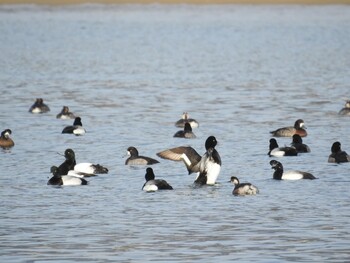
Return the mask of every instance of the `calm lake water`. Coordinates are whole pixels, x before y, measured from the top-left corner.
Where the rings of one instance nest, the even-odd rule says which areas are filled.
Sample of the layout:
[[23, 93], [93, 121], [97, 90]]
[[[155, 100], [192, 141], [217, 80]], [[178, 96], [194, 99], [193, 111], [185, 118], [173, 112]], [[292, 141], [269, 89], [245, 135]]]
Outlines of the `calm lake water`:
[[[223, 5], [219, 6], [163, 5], [83, 5], [61, 7], [17, 6], [0, 6], [0, 87], [0, 128], [12, 128], [15, 147], [7, 151], [0, 151], [0, 203], [0, 262], [151, 262], [350, 262], [350, 164], [335, 165], [326, 163], [332, 143], [339, 139], [344, 150], [350, 151], [350, 118], [337, 115], [350, 95], [350, 6], [265, 6]], [[153, 193], [141, 192], [146, 167], [129, 167], [124, 165], [127, 146], [136, 146], [141, 154], [155, 158], [157, 152], [174, 146], [190, 145], [204, 154], [204, 141], [210, 135], [215, 135], [219, 143], [217, 147], [222, 159], [222, 169], [216, 186], [193, 189], [194, 175], [188, 175], [184, 164], [165, 160], [153, 166], [156, 176], [167, 180], [176, 190]], [[287, 182], [274, 181], [267, 153], [270, 130], [291, 125], [299, 118], [303, 118], [310, 134], [303, 141], [311, 147], [311, 153], [293, 157], [279, 158], [286, 170], [297, 169], [313, 173], [319, 180]], [[67, 147], [75, 150], [77, 161], [99, 163], [109, 167], [109, 174], [90, 179], [89, 186], [55, 188], [46, 185], [51, 165], [59, 165], [64, 159], [61, 155]], [[64, 126], [72, 124], [72, 120], [59, 120], [55, 118], [65, 104], [80, 117], [88, 133], [80, 137], [60, 134]], [[178, 129], [174, 125], [185, 110], [200, 123], [194, 141], [171, 137]], [[259, 187], [260, 195], [247, 197], [236, 197], [231, 194], [233, 187], [228, 181], [232, 174]], [[37, 97], [42, 97], [52, 110], [48, 114], [32, 115], [27, 111]], [[291, 138], [278, 138], [279, 145], [289, 145]]]

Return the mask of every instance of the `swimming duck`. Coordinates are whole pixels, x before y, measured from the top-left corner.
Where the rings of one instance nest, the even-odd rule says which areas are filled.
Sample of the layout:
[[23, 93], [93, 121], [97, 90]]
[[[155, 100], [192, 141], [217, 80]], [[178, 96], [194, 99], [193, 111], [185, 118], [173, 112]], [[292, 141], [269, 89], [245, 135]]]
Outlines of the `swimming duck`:
[[192, 128], [190, 124], [190, 123], [186, 122], [184, 126], [184, 130], [181, 130], [175, 133], [173, 137], [185, 138], [189, 139], [192, 138], [196, 138], [195, 134], [192, 132]]
[[159, 179], [155, 179], [155, 176], [152, 168], [148, 167], [146, 170], [145, 178], [146, 182], [144, 184], [142, 188], [142, 190], [149, 192], [153, 192], [159, 190], [173, 190], [173, 187], [166, 182], [165, 180]]
[[346, 152], [341, 150], [341, 143], [337, 141], [338, 142], [334, 142], [331, 148], [331, 154], [329, 155], [328, 162], [331, 163], [337, 163], [350, 162], [350, 157]]
[[279, 147], [277, 142], [276, 139], [272, 138], [271, 138], [269, 142], [270, 142], [268, 155], [271, 157], [272, 156], [276, 157], [289, 156], [297, 156], [297, 150], [293, 147], [289, 147], [287, 146], [283, 147]]
[[291, 137], [295, 134], [299, 134], [302, 138], [303, 137], [307, 136], [306, 128], [303, 120], [302, 119], [298, 119], [295, 123], [293, 127], [286, 127], [280, 128], [274, 131], [271, 131], [272, 136], [279, 137]]
[[182, 146], [170, 149], [157, 153], [159, 157], [175, 161], [183, 161], [187, 168], [189, 174], [195, 172], [199, 173], [195, 180], [194, 184], [201, 185], [214, 185], [220, 172], [221, 166], [221, 159], [219, 154], [215, 148], [217, 144], [217, 139], [213, 136], [209, 136], [206, 141], [205, 144], [206, 151], [203, 156], [199, 155], [192, 147], [186, 146]]
[[30, 107], [29, 112], [34, 113], [45, 113], [50, 111], [49, 107], [44, 103], [42, 98], [37, 98], [34, 104]]
[[1, 132], [0, 141], [0, 147], [5, 148], [10, 148], [14, 146], [15, 145], [13, 140], [12, 140], [10, 136], [12, 133], [13, 132], [9, 129], [5, 129], [5, 130]]
[[185, 111], [182, 115], [182, 118], [175, 123], [176, 128], [177, 127], [181, 127], [182, 129], [185, 125], [185, 123], [190, 123], [190, 124], [192, 128], [196, 128], [199, 127], [199, 124], [195, 119], [189, 118], [189, 114], [186, 112]]
[[235, 186], [232, 193], [234, 195], [254, 195], [258, 193], [260, 193], [259, 192], [258, 188], [250, 183], [240, 183], [238, 178], [234, 176], [232, 176], [231, 179], [231, 181]]
[[293, 139], [291, 145], [291, 146], [295, 148], [298, 153], [305, 153], [310, 152], [310, 147], [305, 144], [304, 144], [302, 139], [299, 134], [295, 134], [293, 135]]
[[[65, 158], [65, 160], [58, 168], [60, 176], [61, 175], [66, 175], [72, 170], [73, 170], [78, 173], [89, 174], [92, 176], [98, 174], [104, 174], [108, 173], [108, 169], [104, 167], [99, 164], [85, 163], [76, 163], [75, 154], [73, 150], [71, 149], [66, 149], [64, 154]], [[69, 174], [74, 175], [73, 171]], [[87, 174], [86, 176], [83, 177], [87, 177]]]
[[65, 175], [61, 175], [59, 171], [59, 168], [55, 166], [52, 166], [51, 169], [51, 173], [53, 174], [53, 178], [52, 176], [47, 183], [47, 185], [55, 185], [59, 186], [64, 185], [86, 185], [89, 183], [85, 179], [76, 177], [76, 176]]
[[283, 167], [283, 165], [279, 162], [275, 160], [271, 160], [270, 162], [271, 168], [275, 170], [274, 174], [273, 175], [273, 179], [278, 180], [290, 180], [309, 179], [317, 179], [310, 173], [296, 170], [292, 170], [284, 172]]
[[143, 156], [139, 156], [138, 150], [134, 147], [130, 146], [132, 147], [128, 147], [127, 152], [128, 156], [131, 156], [125, 161], [125, 165], [150, 165], [154, 164], [159, 163], [159, 161], [152, 158]]
[[60, 113], [56, 115], [56, 118], [59, 119], [75, 119], [75, 117], [74, 113], [73, 113], [69, 111], [69, 107], [67, 106], [63, 106], [63, 107]]
[[345, 107], [339, 111], [339, 115], [350, 115], [350, 100], [347, 100], [345, 104]]
[[76, 117], [74, 121], [73, 125], [67, 126], [62, 130], [62, 134], [65, 133], [70, 134], [81, 135], [85, 134], [86, 131], [85, 130], [82, 126], [83, 126], [80, 117]]

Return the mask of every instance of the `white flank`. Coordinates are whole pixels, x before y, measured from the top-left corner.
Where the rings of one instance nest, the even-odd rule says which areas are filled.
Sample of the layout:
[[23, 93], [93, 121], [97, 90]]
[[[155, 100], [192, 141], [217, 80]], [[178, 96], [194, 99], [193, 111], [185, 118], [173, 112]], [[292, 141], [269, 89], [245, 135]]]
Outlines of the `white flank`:
[[69, 170], [67, 175], [76, 177], [81, 178], [85, 177], [82, 175], [84, 174], [82, 174], [79, 172], [73, 170]]
[[90, 174], [94, 174], [94, 172], [95, 172], [93, 167], [91, 163], [79, 163], [75, 165], [74, 170], [74, 171], [84, 173]]
[[273, 149], [270, 153], [271, 156], [278, 157], [283, 157], [285, 154], [285, 152], [280, 150], [277, 148], [275, 149]]
[[40, 108], [36, 107], [34, 108], [33, 108], [31, 112], [34, 113], [41, 113], [42, 112]]
[[73, 133], [76, 135], [81, 135], [85, 134], [86, 131], [85, 130], [83, 127], [77, 127], [77, 128], [73, 130]]
[[297, 171], [287, 171], [282, 174], [282, 180], [298, 180], [303, 179], [303, 175]]
[[82, 184], [82, 180], [80, 178], [73, 176], [66, 175], [61, 177], [63, 182], [63, 185], [71, 186], [74, 185], [80, 185]]
[[158, 190], [158, 187], [154, 184], [146, 183], [144, 187], [143, 188], [144, 191], [149, 192], [153, 192]]
[[210, 162], [207, 165], [207, 184], [209, 185], [213, 185], [215, 184], [220, 172], [221, 168], [221, 166], [219, 164]]

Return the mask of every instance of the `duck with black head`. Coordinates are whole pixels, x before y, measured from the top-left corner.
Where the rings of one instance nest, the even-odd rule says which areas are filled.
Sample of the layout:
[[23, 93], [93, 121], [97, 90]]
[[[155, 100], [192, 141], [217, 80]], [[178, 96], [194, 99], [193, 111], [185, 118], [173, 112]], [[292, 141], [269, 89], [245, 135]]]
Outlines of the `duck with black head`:
[[269, 142], [270, 142], [269, 146], [269, 150], [268, 154], [271, 158], [271, 156], [277, 157], [288, 156], [297, 156], [298, 152], [297, 151], [294, 147], [289, 147], [287, 146], [283, 147], [279, 147], [276, 139], [275, 138], [271, 138]]
[[194, 173], [198, 173], [198, 174], [194, 182], [197, 185], [214, 185], [219, 175], [221, 167], [221, 160], [220, 156], [218, 152], [215, 148], [217, 144], [217, 139], [213, 136], [209, 136], [205, 142], [205, 146], [206, 152], [202, 156], [198, 154], [196, 150], [189, 146], [183, 146], [177, 147], [170, 149], [157, 153], [158, 156], [165, 159], [176, 161], [183, 161], [185, 164], [189, 174]]
[[240, 183], [239, 179], [237, 177], [233, 176], [232, 175], [230, 182], [234, 184], [235, 186], [232, 192], [233, 195], [255, 195], [259, 193], [259, 189], [255, 186], [250, 183]]
[[182, 138], [190, 139], [195, 138], [196, 138], [196, 135], [193, 133], [192, 128], [190, 124], [191, 123], [185, 123], [184, 129], [182, 130], [177, 131], [174, 135], [173, 137]]
[[49, 180], [47, 183], [47, 185], [52, 185], [59, 186], [66, 185], [70, 186], [77, 185], [86, 185], [89, 183], [83, 178], [79, 178], [75, 176], [65, 175], [61, 175], [59, 171], [59, 168], [55, 166], [52, 166], [50, 170], [53, 175]]
[[127, 148], [127, 155], [130, 157], [125, 161], [125, 165], [150, 165], [159, 163], [159, 161], [155, 159], [148, 157], [139, 155], [139, 153], [137, 149], [135, 147], [131, 146]]
[[295, 148], [298, 153], [307, 153], [311, 151], [308, 145], [304, 144], [302, 139], [300, 135], [298, 134], [294, 134], [292, 138], [293, 138], [292, 141], [291, 146]]
[[331, 163], [339, 163], [350, 162], [350, 157], [346, 152], [341, 149], [341, 144], [339, 141], [335, 141], [337, 142], [334, 142], [331, 148], [331, 154], [329, 155], [328, 162]]
[[30, 107], [29, 112], [32, 113], [45, 113], [50, 111], [50, 109], [44, 102], [42, 98], [37, 98], [33, 105]]
[[73, 134], [77, 136], [83, 135], [87, 132], [86, 131], [83, 127], [80, 117], [76, 117], [74, 121], [73, 125], [66, 126], [62, 131], [62, 134]]
[[272, 160], [270, 161], [271, 169], [274, 169], [275, 171], [273, 174], [273, 179], [278, 180], [293, 180], [308, 179], [312, 180], [317, 178], [310, 173], [297, 170], [294, 170], [284, 171], [282, 163], [279, 162], [275, 160]]
[[153, 169], [149, 167], [146, 170], [145, 179], [146, 181], [141, 189], [147, 192], [154, 192], [160, 190], [173, 190], [173, 187], [166, 182], [165, 180], [161, 179], [155, 179], [155, 175]]

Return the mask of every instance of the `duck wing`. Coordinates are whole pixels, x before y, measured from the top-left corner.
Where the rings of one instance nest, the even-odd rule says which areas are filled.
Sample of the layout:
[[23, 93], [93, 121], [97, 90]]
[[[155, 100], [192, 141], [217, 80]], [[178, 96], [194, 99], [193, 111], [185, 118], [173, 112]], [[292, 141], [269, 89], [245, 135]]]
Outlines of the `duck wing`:
[[184, 146], [174, 148], [165, 150], [161, 152], [157, 153], [157, 155], [161, 158], [176, 161], [182, 161], [184, 162], [189, 173], [190, 174], [194, 172], [198, 172], [200, 170], [199, 169], [198, 165], [201, 159], [201, 155], [198, 154], [192, 147]]

